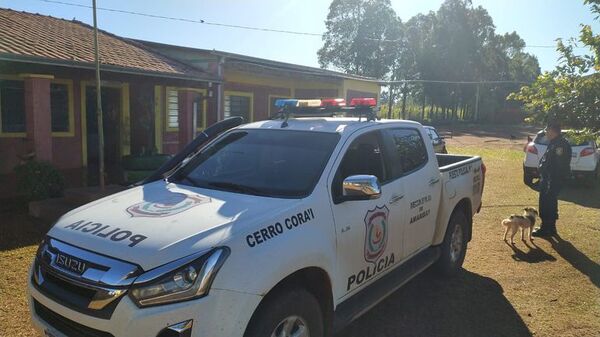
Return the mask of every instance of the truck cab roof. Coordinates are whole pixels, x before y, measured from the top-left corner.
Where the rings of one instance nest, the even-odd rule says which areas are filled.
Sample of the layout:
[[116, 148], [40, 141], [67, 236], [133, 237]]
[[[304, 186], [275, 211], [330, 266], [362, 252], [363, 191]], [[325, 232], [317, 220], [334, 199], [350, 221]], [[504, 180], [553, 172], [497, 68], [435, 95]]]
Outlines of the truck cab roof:
[[384, 124], [394, 124], [398, 126], [416, 126], [421, 125], [416, 122], [404, 120], [390, 120], [384, 119], [372, 121], [367, 121], [365, 117], [360, 118], [354, 117], [304, 117], [300, 118], [290, 118], [287, 122], [287, 126], [282, 128], [283, 121], [279, 119], [255, 122], [243, 125], [238, 128], [243, 129], [268, 129], [287, 130], [304, 131], [323, 132], [345, 134], [351, 133], [359, 129]]

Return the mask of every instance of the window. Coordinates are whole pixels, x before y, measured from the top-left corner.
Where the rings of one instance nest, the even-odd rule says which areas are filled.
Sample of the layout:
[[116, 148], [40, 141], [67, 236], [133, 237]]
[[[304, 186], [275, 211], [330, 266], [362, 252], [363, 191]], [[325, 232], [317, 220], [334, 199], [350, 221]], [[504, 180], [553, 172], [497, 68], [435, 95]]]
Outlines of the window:
[[324, 168], [340, 138], [339, 134], [335, 133], [280, 130], [241, 130], [231, 132], [206, 148], [180, 171], [176, 173], [173, 180], [189, 185], [238, 193], [275, 197], [299, 198], [309, 194], [321, 176]]
[[25, 119], [26, 121], [24, 104], [25, 98], [24, 82], [16, 80], [0, 80], [0, 115], [1, 133], [21, 133], [26, 132]]
[[415, 129], [392, 129], [386, 131], [386, 144], [390, 150], [392, 178], [394, 179], [410, 173], [418, 169], [427, 163], [428, 159], [428, 153], [424, 142], [419, 132]]
[[386, 175], [380, 142], [380, 132], [376, 131], [362, 135], [355, 139], [347, 150], [339, 167], [334, 178], [332, 191], [335, 199], [342, 195], [342, 184], [343, 180], [352, 175], [372, 175], [377, 177], [380, 182], [386, 182]]
[[178, 91], [173, 89], [167, 89], [167, 129], [177, 129], [179, 125], [178, 121], [179, 113], [179, 102]]
[[251, 122], [251, 96], [233, 95], [225, 95], [224, 113], [224, 117], [227, 118], [235, 116], [243, 117], [246, 122]]
[[52, 132], [70, 132], [69, 95], [69, 88], [67, 84], [59, 83], [51, 83], [50, 88], [51, 123], [52, 128]]

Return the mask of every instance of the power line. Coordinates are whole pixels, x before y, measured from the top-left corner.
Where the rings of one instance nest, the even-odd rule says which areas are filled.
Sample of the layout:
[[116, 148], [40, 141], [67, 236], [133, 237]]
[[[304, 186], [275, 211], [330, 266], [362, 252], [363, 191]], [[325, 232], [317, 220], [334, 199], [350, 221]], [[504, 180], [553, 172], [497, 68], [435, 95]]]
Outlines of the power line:
[[[159, 15], [111, 8], [103, 7], [97, 7], [97, 10], [152, 18], [183, 22], [216, 26], [239, 29], [277, 33], [279, 33], [306, 36], [323, 37], [325, 34], [319, 33], [305, 32], [279, 29], [262, 27], [229, 24], [217, 22], [208, 21], [201, 19], [189, 19], [185, 18]], [[82, 4], [56, 0], [37, 0], [37, 1], [62, 5], [76, 7], [92, 9], [92, 6]], [[363, 40], [379, 41], [385, 43], [392, 43], [401, 42], [402, 39], [387, 40], [374, 38], [364, 37]], [[525, 48], [556, 48], [556, 45], [526, 45]], [[585, 48], [587, 47], [575, 46], [575, 48]]]
[[406, 80], [384, 81], [379, 82], [384, 86], [395, 85], [409, 83], [427, 83], [450, 84], [476, 84], [480, 85], [491, 84], [529, 84], [528, 82], [518, 81], [503, 80], [487, 81], [457, 81], [435, 80], [424, 80], [417, 79], [413, 80]]
[[[260, 31], [298, 35], [315, 36], [321, 37], [323, 35], [319, 33], [302, 32], [261, 27], [256, 27], [213, 22], [200, 19], [191, 19], [144, 13], [132, 11], [102, 7], [97, 7], [97, 10], [140, 16], [154, 18], [198, 24], [202, 24], [225, 27], [232, 28]], [[92, 6], [82, 4], [53, 0], [37, 0], [43, 2], [57, 4], [76, 7], [87, 8], [92, 9]]]

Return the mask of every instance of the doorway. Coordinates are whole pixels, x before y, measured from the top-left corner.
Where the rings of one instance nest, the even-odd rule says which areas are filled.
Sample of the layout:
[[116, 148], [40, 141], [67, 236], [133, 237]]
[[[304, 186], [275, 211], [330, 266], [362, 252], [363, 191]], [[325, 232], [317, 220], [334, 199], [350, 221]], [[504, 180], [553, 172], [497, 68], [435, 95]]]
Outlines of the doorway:
[[[101, 91], [103, 119], [104, 145], [104, 157], [106, 180], [106, 184], [117, 184], [123, 182], [123, 177], [122, 170], [120, 166], [120, 132], [121, 100], [121, 88], [103, 87]], [[87, 140], [87, 182], [89, 186], [99, 185], [99, 144], [98, 121], [96, 111], [96, 88], [92, 86], [86, 86], [86, 92], [85, 92]]]

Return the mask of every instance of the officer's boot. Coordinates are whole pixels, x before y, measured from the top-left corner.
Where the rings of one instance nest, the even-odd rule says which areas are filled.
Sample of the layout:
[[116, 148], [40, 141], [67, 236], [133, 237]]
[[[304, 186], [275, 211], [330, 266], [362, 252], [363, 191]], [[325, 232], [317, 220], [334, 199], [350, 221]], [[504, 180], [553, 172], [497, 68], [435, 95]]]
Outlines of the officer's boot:
[[540, 228], [537, 229], [532, 232], [532, 236], [537, 237], [549, 237], [553, 236], [557, 234], [556, 229], [556, 220], [551, 220], [547, 219], [547, 220], [542, 219], [542, 224], [541, 222]]

